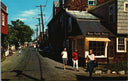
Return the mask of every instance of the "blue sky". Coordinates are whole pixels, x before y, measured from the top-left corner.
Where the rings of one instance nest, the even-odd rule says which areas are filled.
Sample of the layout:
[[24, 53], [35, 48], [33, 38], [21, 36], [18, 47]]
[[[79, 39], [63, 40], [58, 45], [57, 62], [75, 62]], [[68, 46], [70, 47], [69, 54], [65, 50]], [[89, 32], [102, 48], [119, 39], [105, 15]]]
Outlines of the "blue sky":
[[[8, 22], [10, 25], [12, 20], [14, 21], [18, 19], [19, 19], [25, 23], [27, 25], [29, 25], [34, 31], [36, 28], [35, 24], [36, 25], [38, 24], [38, 20], [33, 18], [34, 17], [41, 17], [39, 16], [40, 12], [40, 7], [35, 7], [41, 5], [46, 5], [45, 9], [44, 7], [42, 8], [44, 16], [44, 25], [46, 29], [48, 27], [46, 26], [48, 22], [52, 17], [51, 14], [52, 16], [52, 12], [53, 2], [54, 0], [3, 0], [2, 1], [8, 8]], [[32, 38], [34, 38], [35, 34], [34, 35]], [[57, 1], [59, 0], [55, 0], [56, 1]]]

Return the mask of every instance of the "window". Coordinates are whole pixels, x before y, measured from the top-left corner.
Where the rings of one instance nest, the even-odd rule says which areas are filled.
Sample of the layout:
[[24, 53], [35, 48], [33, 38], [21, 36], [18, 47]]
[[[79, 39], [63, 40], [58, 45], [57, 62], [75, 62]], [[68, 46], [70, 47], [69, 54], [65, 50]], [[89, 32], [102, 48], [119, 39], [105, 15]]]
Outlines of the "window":
[[5, 19], [3, 18], [5, 18], [3, 13], [2, 15], [2, 26], [5, 26]]
[[69, 23], [68, 32], [71, 32], [72, 30], [72, 19], [73, 18], [69, 17]]
[[110, 23], [114, 23], [115, 21], [115, 5], [114, 4], [110, 6], [109, 7], [109, 21]]
[[125, 38], [121, 37], [118, 37], [117, 40], [117, 52], [126, 52], [126, 42]]
[[88, 0], [88, 5], [92, 6], [97, 5], [97, 0]]
[[124, 5], [124, 11], [127, 12], [128, 12], [128, 2], [125, 2]]
[[94, 41], [89, 41], [89, 49], [93, 49], [93, 53], [97, 56], [105, 56], [105, 43], [104, 42]]

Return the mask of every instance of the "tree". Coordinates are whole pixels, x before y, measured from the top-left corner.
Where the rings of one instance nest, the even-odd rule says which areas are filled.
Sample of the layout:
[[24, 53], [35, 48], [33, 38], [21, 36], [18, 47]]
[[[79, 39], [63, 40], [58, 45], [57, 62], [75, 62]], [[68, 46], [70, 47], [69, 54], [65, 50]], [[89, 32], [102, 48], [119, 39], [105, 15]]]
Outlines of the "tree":
[[5, 37], [5, 41], [6, 40], [10, 43], [8, 44], [13, 44], [17, 46], [20, 45], [17, 43], [21, 43], [22, 44], [27, 41], [28, 42], [32, 41], [31, 36], [32, 36], [34, 32], [30, 27], [30, 26], [24, 24], [24, 22], [23, 22], [18, 19], [19, 20], [13, 21], [11, 21], [12, 25], [8, 25], [8, 35], [9, 36]]

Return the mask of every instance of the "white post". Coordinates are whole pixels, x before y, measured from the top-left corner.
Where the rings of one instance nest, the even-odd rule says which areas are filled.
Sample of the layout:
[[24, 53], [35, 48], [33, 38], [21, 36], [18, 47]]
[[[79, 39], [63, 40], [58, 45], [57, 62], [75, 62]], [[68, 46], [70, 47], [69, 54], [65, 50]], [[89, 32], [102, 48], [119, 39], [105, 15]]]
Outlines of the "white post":
[[107, 57], [107, 52], [108, 42], [106, 42], [105, 49], [105, 57]]

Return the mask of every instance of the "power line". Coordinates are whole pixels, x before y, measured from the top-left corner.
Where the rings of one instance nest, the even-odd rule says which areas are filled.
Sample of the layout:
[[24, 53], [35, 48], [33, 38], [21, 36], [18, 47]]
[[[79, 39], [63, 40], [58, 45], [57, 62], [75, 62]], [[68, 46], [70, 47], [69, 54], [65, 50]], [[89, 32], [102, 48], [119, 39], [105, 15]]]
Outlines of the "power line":
[[52, 13], [45, 23], [46, 24], [48, 24], [48, 22], [53, 15], [53, 13]]
[[[48, 22], [53, 15], [53, 13], [52, 13], [45, 23], [46, 24], [48, 24]], [[53, 2], [53, 6], [54, 4], [54, 2], [55, 0]], [[59, 5], [59, 3], [56, 4]]]
[[[45, 5], [47, 6], [48, 0], [47, 0]], [[46, 7], [43, 9], [44, 12]]]

